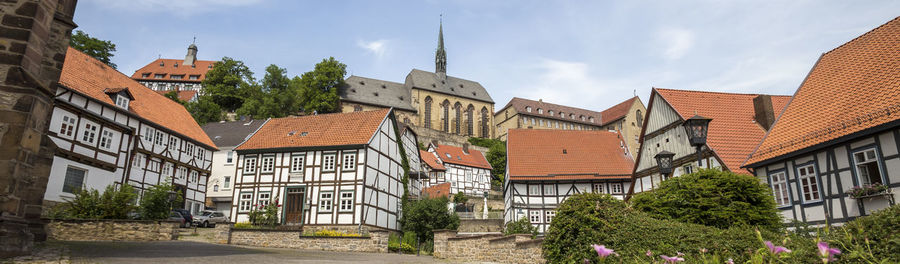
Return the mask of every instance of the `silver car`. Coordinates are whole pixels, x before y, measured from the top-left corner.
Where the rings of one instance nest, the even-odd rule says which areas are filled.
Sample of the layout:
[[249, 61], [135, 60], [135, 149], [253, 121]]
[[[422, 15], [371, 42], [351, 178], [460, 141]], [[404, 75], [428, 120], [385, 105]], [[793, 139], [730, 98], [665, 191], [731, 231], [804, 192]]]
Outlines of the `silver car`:
[[227, 216], [220, 212], [210, 211], [202, 211], [199, 216], [194, 216], [193, 220], [194, 224], [200, 227], [215, 227], [216, 224], [221, 223], [226, 223], [230, 221]]

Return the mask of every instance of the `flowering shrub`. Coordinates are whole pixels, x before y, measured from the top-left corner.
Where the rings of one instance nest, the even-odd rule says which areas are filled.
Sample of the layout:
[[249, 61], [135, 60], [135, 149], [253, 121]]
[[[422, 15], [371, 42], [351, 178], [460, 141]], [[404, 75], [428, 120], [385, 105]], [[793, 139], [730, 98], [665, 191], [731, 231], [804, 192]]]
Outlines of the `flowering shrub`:
[[278, 210], [281, 206], [277, 200], [273, 202], [266, 205], [255, 204], [252, 208], [248, 215], [249, 220], [252, 225], [259, 226], [275, 226], [279, 221], [277, 214]]
[[889, 189], [888, 186], [878, 183], [874, 183], [872, 184], [852, 187], [848, 192], [849, 196], [853, 198], [858, 198], [876, 194], [884, 193]]

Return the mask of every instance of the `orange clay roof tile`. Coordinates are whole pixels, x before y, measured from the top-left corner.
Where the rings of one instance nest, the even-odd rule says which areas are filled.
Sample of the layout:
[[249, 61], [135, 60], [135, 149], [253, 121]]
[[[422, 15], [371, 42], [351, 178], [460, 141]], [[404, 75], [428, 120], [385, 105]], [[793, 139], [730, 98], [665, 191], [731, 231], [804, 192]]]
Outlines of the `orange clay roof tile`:
[[[197, 60], [193, 68], [191, 65], [184, 65], [184, 59], [157, 59], [141, 68], [136, 71], [131, 77], [133, 79], [143, 81], [169, 81], [188, 82], [201, 83], [205, 78], [207, 73], [216, 62], [216, 61]], [[181, 79], [172, 79], [171, 75], [183, 75]], [[156, 79], [156, 74], [166, 74], [160, 79]], [[198, 76], [196, 80], [191, 80], [190, 77], [192, 75]], [[163, 66], [159, 66], [161, 62]], [[143, 76], [147, 73], [147, 77]]]
[[620, 119], [626, 116], [634, 103], [634, 101], [640, 99], [636, 96], [635, 96], [607, 109], [601, 112], [602, 120], [602, 125], [606, 125], [612, 122]]
[[362, 145], [368, 143], [390, 112], [390, 108], [373, 111], [325, 114], [268, 119], [264, 125], [247, 140], [234, 150], [258, 150], [288, 148], [319, 147], [354, 145]]
[[418, 150], [420, 151], [420, 155], [422, 159], [425, 163], [428, 166], [433, 170], [441, 171], [445, 171], [446, 169], [443, 165], [438, 162], [437, 158], [434, 153], [429, 152], [422, 150]]
[[469, 147], [469, 153], [465, 154], [462, 147], [451, 146], [447, 145], [435, 145], [435, 151], [442, 162], [447, 163], [491, 170], [492, 168], [482, 153]]
[[515, 129], [514, 129], [510, 129], [508, 143], [508, 171], [510, 180], [565, 180], [588, 179], [630, 179], [635, 160], [622, 149], [623, 140], [617, 132], [601, 131]]

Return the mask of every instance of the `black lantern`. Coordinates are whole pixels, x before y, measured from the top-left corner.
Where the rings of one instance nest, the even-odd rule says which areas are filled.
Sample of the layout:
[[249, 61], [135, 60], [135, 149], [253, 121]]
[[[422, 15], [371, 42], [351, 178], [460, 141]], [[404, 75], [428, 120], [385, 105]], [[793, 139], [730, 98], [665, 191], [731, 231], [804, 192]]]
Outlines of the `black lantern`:
[[657, 162], [658, 169], [660, 174], [665, 178], [672, 173], [673, 169], [673, 158], [675, 153], [664, 150], [654, 156]]
[[174, 208], [174, 203], [177, 198], [177, 193], [173, 191], [168, 191], [168, 201], [170, 206], [170, 210]]
[[489, 195], [489, 193], [490, 192], [487, 191], [483, 192], [483, 195], [485, 199], [487, 199]]
[[684, 121], [683, 125], [687, 133], [690, 144], [697, 149], [697, 154], [698, 166], [702, 166], [702, 157], [701, 153], [703, 145], [705, 145], [707, 140], [708, 130], [708, 125], [712, 119], [696, 115]]

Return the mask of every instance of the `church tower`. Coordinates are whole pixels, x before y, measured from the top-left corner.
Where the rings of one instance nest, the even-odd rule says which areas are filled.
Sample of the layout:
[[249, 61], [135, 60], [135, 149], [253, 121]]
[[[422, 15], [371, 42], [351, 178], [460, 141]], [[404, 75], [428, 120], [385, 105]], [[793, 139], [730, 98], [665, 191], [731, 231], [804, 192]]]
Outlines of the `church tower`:
[[446, 52], [444, 48], [443, 34], [442, 27], [442, 20], [441, 22], [439, 32], [438, 45], [435, 57], [436, 69], [434, 71], [442, 76], [446, 76], [446, 62], [447, 64]]
[[184, 63], [182, 64], [187, 65], [195, 65], [196, 59], [198, 57], [196, 57], [198, 49], [196, 45], [192, 43], [188, 48], [188, 51], [185, 57]]

